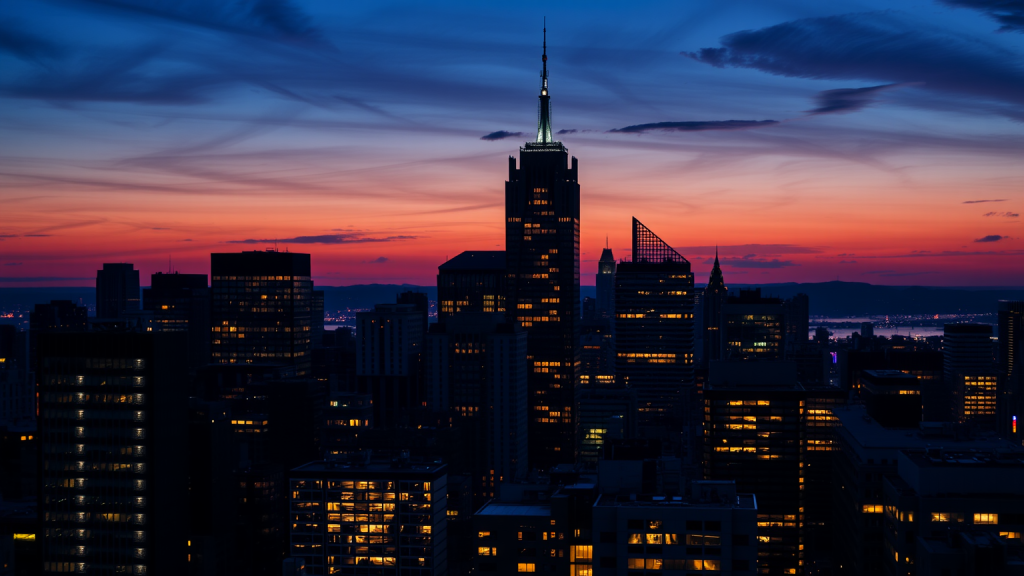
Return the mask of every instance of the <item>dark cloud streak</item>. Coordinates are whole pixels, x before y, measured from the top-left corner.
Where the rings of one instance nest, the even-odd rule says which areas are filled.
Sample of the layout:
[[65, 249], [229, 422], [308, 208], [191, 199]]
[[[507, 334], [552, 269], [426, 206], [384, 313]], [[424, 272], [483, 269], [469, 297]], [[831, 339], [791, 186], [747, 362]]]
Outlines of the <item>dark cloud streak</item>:
[[982, 12], [1002, 25], [997, 31], [1001, 32], [1019, 32], [1024, 33], [1024, 3], [1019, 0], [939, 0], [942, 3], [953, 7], [974, 9]]
[[816, 96], [817, 107], [807, 112], [811, 115], [816, 115], [851, 112], [861, 110], [875, 101], [876, 94], [898, 85], [894, 84], [886, 84], [877, 86], [848, 89], [838, 89], [823, 91]]
[[503, 130], [499, 130], [485, 135], [480, 137], [481, 140], [490, 141], [494, 141], [512, 137], [517, 137], [522, 136], [523, 132], [512, 132]]
[[764, 127], [775, 125], [780, 123], [774, 120], [765, 120], [761, 121], [751, 120], [729, 120], [725, 121], [697, 121], [661, 122], [635, 125], [609, 130], [609, 132], [626, 133], [643, 133], [651, 131], [676, 131], [685, 132], [719, 130], [740, 130]]

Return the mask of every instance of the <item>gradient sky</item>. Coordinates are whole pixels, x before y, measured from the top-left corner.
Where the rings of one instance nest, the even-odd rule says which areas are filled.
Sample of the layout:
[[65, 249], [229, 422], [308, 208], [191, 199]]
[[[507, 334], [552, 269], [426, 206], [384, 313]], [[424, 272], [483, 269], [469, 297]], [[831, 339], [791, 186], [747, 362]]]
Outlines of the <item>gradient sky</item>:
[[820, 2], [811, 0], [619, 3], [377, 3], [252, 0], [4, 0], [0, 8], [0, 286], [89, 285], [103, 262], [133, 262], [146, 278], [155, 271], [209, 272], [209, 253], [272, 247], [313, 254], [314, 281], [323, 286], [381, 282], [434, 283], [437, 265], [463, 250], [504, 248], [503, 195], [508, 156], [536, 135], [542, 17], [547, 17], [553, 126], [581, 166], [583, 284], [591, 284], [606, 236], [617, 257], [629, 258], [630, 215], [639, 218], [692, 261], [698, 282], [705, 282], [718, 243], [727, 283], [863, 281], [879, 284], [1024, 286], [1024, 7], [998, 0]]

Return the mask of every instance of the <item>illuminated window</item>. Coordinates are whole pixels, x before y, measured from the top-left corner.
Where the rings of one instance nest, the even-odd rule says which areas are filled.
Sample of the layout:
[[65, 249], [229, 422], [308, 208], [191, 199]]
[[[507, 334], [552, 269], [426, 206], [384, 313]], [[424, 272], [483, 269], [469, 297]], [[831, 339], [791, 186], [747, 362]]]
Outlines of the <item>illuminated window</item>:
[[998, 514], [994, 513], [975, 513], [973, 517], [974, 519], [974, 524], [998, 524]]
[[876, 513], [880, 514], [884, 512], [884, 506], [880, 504], [866, 504], [862, 506], [862, 513]]
[[949, 522], [950, 518], [950, 514], [946, 512], [932, 512], [931, 515], [931, 522]]
[[478, 547], [478, 556], [496, 556], [496, 548], [492, 547]]
[[491, 533], [490, 531], [479, 531], [478, 533], [478, 537], [481, 538], [488, 537], [492, 534]]
[[650, 533], [646, 535], [646, 544], [663, 544], [664, 540], [663, 539], [663, 535], [659, 533]]
[[532, 573], [536, 571], [536, 567], [534, 563], [517, 563], [517, 571], [521, 573], [527, 572]]
[[570, 547], [570, 562], [584, 561], [588, 561], [592, 560], [592, 545], [575, 545]]
[[1021, 540], [1021, 532], [999, 532], [999, 536], [1005, 538], [1009, 540]]

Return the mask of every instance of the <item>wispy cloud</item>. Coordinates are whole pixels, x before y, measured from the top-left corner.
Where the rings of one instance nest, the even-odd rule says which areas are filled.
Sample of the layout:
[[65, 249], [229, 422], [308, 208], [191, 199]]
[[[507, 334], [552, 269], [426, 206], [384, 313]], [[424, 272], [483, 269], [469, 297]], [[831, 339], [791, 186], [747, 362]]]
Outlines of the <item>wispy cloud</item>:
[[982, 203], [999, 202], [1003, 202], [1007, 199], [983, 199], [981, 200], [974, 200], [964, 201], [963, 204], [973, 204]]
[[981, 238], [975, 239], [974, 242], [979, 243], [987, 243], [996, 242], [1009, 238], [1001, 235], [988, 235]]
[[251, 239], [227, 241], [227, 243], [238, 244], [261, 244], [265, 245], [272, 244], [325, 244], [330, 245], [345, 244], [376, 243], [409, 240], [417, 239], [419, 236], [407, 235], [400, 235], [380, 237], [365, 236], [358, 233], [344, 233], [342, 234], [330, 234], [307, 236], [299, 236], [287, 238], [265, 239]]
[[389, 258], [382, 256], [372, 260], [367, 261], [363, 261], [360, 263], [367, 264], [382, 264], [388, 262]]
[[1024, 3], [1019, 0], [939, 0], [949, 6], [974, 9], [984, 13], [1002, 25], [997, 31], [1004, 32], [1024, 32]]
[[4, 264], [6, 266], [19, 266], [23, 264], [22, 262], [9, 262]]
[[875, 101], [877, 95], [883, 91], [897, 86], [897, 84], [886, 84], [882, 85], [861, 88], [839, 89], [829, 90], [821, 92], [815, 98], [817, 107], [807, 112], [811, 115], [818, 115], [853, 112], [864, 108]]
[[556, 134], [560, 135], [564, 135], [573, 134], [577, 133], [579, 131], [576, 129], [561, 129], [556, 132]]
[[788, 244], [745, 244], [741, 245], [703, 245], [675, 247], [682, 255], [691, 254], [715, 254], [716, 248], [723, 257], [754, 254], [765, 256], [770, 256], [788, 254], [817, 254], [823, 252], [819, 248]]
[[774, 120], [727, 120], [725, 121], [688, 121], [662, 122], [633, 125], [609, 130], [609, 132], [628, 133], [643, 133], [653, 131], [664, 131], [668, 132], [675, 131], [686, 132], [720, 130], [740, 130], [770, 126], [780, 123]]
[[1018, 63], [1019, 57], [1001, 46], [921, 23], [900, 12], [883, 11], [796, 20], [756, 30], [745, 30], [721, 37], [721, 45], [681, 54], [716, 67], [750, 68], [780, 76], [820, 79], [872, 80], [890, 83], [916, 83], [925, 90], [993, 99], [1018, 105], [1024, 102], [1024, 69]]
[[34, 276], [32, 277], [0, 277], [0, 282], [44, 282], [67, 281], [95, 281], [95, 277], [70, 277], [48, 276]]
[[724, 266], [735, 268], [762, 269], [776, 269], [788, 267], [800, 266], [788, 260], [783, 261], [776, 259], [767, 260], [769, 259], [758, 258], [753, 254], [749, 254], [739, 259], [730, 259], [720, 263]]
[[1015, 213], [1007, 211], [1005, 212], [988, 212], [982, 216], [989, 217], [998, 217], [1011, 218], [1015, 218], [1019, 217], [1019, 213]]
[[523, 132], [512, 132], [503, 130], [499, 130], [485, 135], [480, 137], [481, 140], [490, 141], [494, 141], [512, 137], [517, 137], [522, 136]]

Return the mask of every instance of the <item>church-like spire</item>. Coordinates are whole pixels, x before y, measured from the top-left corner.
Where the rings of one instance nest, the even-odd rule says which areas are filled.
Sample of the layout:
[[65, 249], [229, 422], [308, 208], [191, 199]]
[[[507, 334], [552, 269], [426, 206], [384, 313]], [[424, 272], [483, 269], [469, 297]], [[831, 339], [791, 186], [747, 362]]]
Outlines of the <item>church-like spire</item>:
[[724, 282], [724, 277], [720, 266], [718, 252], [718, 248], [716, 245], [716, 254], [713, 267], [707, 287], [709, 291], [728, 292]]
[[542, 83], [540, 97], [540, 109], [538, 123], [538, 128], [537, 143], [542, 144], [549, 144], [553, 142], [551, 126], [548, 86], [548, 77], [546, 64], [547, 60], [546, 49], [546, 18], [543, 31], [542, 76]]

